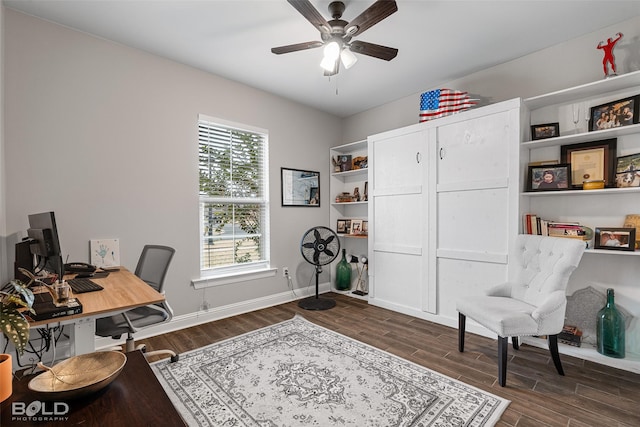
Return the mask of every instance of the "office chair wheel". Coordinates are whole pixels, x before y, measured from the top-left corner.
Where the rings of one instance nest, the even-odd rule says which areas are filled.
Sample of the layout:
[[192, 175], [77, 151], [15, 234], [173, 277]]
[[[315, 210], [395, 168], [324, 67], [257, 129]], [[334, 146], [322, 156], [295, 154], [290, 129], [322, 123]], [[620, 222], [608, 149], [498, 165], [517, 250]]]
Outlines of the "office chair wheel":
[[146, 353], [147, 351], [146, 345], [145, 344], [141, 344], [136, 347], [136, 350], [140, 350], [142, 353]]
[[172, 363], [178, 362], [179, 360], [179, 354], [174, 355], [176, 356], [171, 356], [170, 361]]

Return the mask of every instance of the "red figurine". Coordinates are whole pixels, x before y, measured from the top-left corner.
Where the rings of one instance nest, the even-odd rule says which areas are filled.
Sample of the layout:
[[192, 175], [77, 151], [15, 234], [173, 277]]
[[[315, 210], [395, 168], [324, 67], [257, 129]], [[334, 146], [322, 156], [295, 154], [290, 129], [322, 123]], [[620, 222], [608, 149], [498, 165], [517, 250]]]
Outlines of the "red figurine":
[[[613, 53], [613, 49], [616, 43], [622, 38], [623, 34], [618, 32], [615, 39], [608, 38], [607, 43], [603, 45], [602, 41], [598, 44], [597, 49], [603, 49], [604, 53], [603, 64], [603, 68], [605, 77], [612, 75], [616, 75], [616, 70], [615, 61]], [[611, 75], [608, 71], [607, 63], [609, 63], [613, 72]]]

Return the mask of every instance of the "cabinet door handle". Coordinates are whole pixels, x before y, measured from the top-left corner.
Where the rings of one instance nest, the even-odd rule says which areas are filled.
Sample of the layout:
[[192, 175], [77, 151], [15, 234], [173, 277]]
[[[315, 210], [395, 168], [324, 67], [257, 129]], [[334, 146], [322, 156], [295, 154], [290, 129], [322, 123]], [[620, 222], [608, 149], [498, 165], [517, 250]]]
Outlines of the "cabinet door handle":
[[442, 161], [444, 158], [444, 149], [442, 146], [439, 151], [439, 156]]
[[422, 153], [418, 152], [416, 154], [416, 162], [419, 164], [421, 161], [421, 154]]

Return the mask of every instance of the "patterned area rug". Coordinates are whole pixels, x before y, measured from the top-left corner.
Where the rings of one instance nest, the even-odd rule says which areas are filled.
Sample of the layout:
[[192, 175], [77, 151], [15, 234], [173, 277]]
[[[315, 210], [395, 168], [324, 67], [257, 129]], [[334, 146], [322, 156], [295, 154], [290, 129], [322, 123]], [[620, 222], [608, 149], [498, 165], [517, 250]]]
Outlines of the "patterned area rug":
[[314, 324], [297, 315], [293, 319], [182, 354], [179, 362], [171, 364], [164, 360], [152, 364], [152, 368], [173, 402], [190, 426], [315, 426], [319, 427], [332, 426], [491, 426], [497, 422], [509, 401], [445, 376], [403, 359]]

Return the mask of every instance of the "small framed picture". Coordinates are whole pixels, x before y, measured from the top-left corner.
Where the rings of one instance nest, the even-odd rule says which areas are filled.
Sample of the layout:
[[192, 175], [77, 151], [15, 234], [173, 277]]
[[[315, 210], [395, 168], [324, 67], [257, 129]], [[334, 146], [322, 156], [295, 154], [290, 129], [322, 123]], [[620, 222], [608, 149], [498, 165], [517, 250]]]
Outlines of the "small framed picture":
[[571, 164], [558, 164], [556, 165], [528, 166], [528, 172], [527, 191], [543, 191], [566, 190], [570, 188], [571, 182]]
[[555, 123], [539, 124], [531, 126], [531, 130], [532, 140], [537, 140], [549, 138], [556, 137], [560, 136], [559, 123]]
[[589, 119], [589, 131], [595, 131], [631, 125], [639, 123], [640, 101], [640, 94], [634, 96], [591, 107]]
[[362, 234], [367, 235], [368, 235], [368, 222], [367, 220], [363, 220], [362, 225]]
[[636, 187], [640, 187], [640, 153], [630, 155], [617, 158], [615, 186], [619, 188]]
[[359, 219], [354, 219], [352, 220], [351, 221], [351, 226], [350, 233], [348, 234], [355, 235], [359, 235], [363, 234], [363, 229], [362, 231], [363, 225], [363, 220]]
[[345, 219], [338, 219], [337, 222], [336, 230], [337, 234], [350, 234], [351, 220]]
[[615, 250], [626, 251], [635, 251], [635, 240], [636, 228], [615, 228], [597, 227], [595, 230], [595, 239], [594, 248], [597, 249]]
[[561, 146], [561, 163], [571, 163], [571, 182], [573, 187], [580, 188], [584, 181], [605, 180], [605, 187], [612, 187], [615, 178], [614, 173], [617, 145], [617, 138]]

